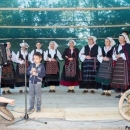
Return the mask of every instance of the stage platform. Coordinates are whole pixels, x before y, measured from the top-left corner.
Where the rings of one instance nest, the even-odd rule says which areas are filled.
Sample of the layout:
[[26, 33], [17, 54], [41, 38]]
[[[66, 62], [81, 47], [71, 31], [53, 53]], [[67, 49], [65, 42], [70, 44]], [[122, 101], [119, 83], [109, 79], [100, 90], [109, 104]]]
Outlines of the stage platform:
[[[43, 88], [42, 91], [42, 111], [38, 113], [36, 112], [28, 116], [31, 118], [45, 122], [47, 122], [47, 124], [30, 121], [27, 122], [25, 121], [20, 122], [11, 126], [6, 127], [5, 124], [9, 123], [10, 122], [6, 121], [0, 117], [0, 130], [125, 130], [125, 126], [129, 126], [130, 128], [130, 122], [125, 120], [124, 119], [120, 114], [118, 110], [118, 105], [119, 99], [115, 98], [115, 96], [119, 94], [112, 91], [112, 96], [110, 97], [105, 96], [101, 96], [102, 91], [97, 89], [95, 94], [91, 94], [90, 92], [86, 94], [82, 94], [82, 90], [77, 87], [76, 86], [75, 93], [67, 93], [67, 87], [65, 87], [61, 86], [56, 88], [56, 93], [49, 93], [49, 88]], [[24, 116], [23, 115], [25, 102], [24, 94], [19, 94], [18, 91], [19, 91], [16, 87], [16, 89], [10, 91], [14, 94], [8, 95], [4, 95], [4, 97], [9, 98], [15, 99], [16, 103], [14, 107], [8, 105], [8, 107], [14, 115], [17, 121], [20, 117]], [[29, 98], [28, 101], [29, 103]]]

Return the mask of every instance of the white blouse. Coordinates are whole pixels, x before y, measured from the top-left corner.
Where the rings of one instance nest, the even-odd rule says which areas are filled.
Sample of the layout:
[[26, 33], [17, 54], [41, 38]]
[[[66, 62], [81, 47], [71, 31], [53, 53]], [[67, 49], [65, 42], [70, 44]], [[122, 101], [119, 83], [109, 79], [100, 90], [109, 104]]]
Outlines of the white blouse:
[[[34, 51], [33, 49], [32, 51], [29, 55], [29, 61], [32, 63], [34, 63], [33, 59]], [[36, 49], [36, 52], [40, 52], [42, 55], [42, 52], [44, 57], [44, 51], [41, 49]]]
[[[86, 56], [84, 53], [85, 53], [84, 50], [85, 52], [85, 47], [83, 47], [80, 52], [79, 55], [80, 60], [83, 62], [85, 60]], [[91, 45], [88, 45], [90, 49], [91, 51], [91, 49], [94, 45], [95, 44]], [[102, 50], [100, 49], [102, 48], [98, 47], [98, 53]]]
[[[112, 56], [113, 60], [117, 61], [116, 55], [117, 55], [114, 47], [114, 51]], [[125, 60], [126, 60], [126, 57], [124, 53], [121, 53], [120, 56], [121, 57]], [[122, 45], [121, 47], [120, 43], [117, 51], [120, 52], [122, 49]]]
[[27, 51], [23, 52], [24, 51], [20, 50], [21, 51], [21, 55], [23, 55], [24, 60], [20, 60], [19, 57], [19, 50], [17, 53], [16, 58], [16, 62], [20, 64], [23, 64], [24, 61], [26, 56], [28, 55], [28, 52]]
[[[49, 53], [53, 59], [54, 57], [55, 53], [56, 55], [56, 50], [54, 49], [55, 50], [49, 49]], [[57, 50], [57, 56], [59, 60], [63, 60], [61, 53]], [[44, 60], [46, 61], [48, 57], [48, 49], [44, 54]], [[49, 61], [51, 61], [51, 58], [49, 58]]]
[[[6, 53], [9, 52], [10, 52], [11, 56], [12, 54], [11, 59], [14, 63], [15, 62], [18, 61], [16, 59], [16, 55], [12, 50], [12, 53], [10, 49], [6, 49]], [[10, 59], [7, 55], [7, 60], [9, 60]]]

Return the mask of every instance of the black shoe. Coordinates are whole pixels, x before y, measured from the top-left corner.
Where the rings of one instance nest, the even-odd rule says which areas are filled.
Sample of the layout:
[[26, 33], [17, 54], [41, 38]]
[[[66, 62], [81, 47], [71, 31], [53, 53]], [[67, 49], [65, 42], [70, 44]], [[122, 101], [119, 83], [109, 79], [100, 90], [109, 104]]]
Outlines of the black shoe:
[[91, 93], [94, 94], [96, 92], [93, 90], [91, 90]]
[[105, 95], [105, 92], [104, 92], [100, 95]]
[[3, 90], [2, 95], [6, 95], [6, 92], [4, 91]]
[[111, 94], [110, 93], [106, 93], [106, 96], [111, 96]]
[[49, 93], [52, 93], [53, 91], [54, 90], [49, 90]]
[[84, 94], [89, 92], [87, 91], [89, 90], [85, 90], [81, 93], [85, 93]]
[[73, 90], [71, 90], [71, 93], [75, 93], [75, 91]]
[[7, 94], [12, 94], [9, 89], [7, 92]]
[[115, 98], [121, 98], [121, 95], [117, 95], [119, 96], [115, 96]]
[[57, 91], [53, 90], [51, 91], [54, 93]]
[[18, 92], [21, 94], [24, 92], [21, 90]]
[[68, 93], [70, 93], [71, 92], [70, 88], [67, 92]]

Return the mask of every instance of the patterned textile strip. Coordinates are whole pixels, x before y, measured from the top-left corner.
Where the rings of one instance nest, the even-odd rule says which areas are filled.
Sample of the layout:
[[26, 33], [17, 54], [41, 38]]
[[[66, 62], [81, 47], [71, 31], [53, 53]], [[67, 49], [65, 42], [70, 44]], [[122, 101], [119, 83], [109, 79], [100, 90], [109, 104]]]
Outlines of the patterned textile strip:
[[94, 60], [94, 66], [93, 67], [94, 71], [96, 71], [96, 67], [97, 57], [92, 57], [90, 58]]
[[128, 65], [126, 61], [124, 59], [124, 69], [125, 81], [125, 85], [129, 85], [128, 76]]
[[116, 84], [125, 85], [125, 82], [123, 82], [127, 79], [125, 79], [125, 75], [123, 74], [125, 74], [124, 69], [124, 60], [120, 58], [120, 59], [117, 60], [116, 64], [113, 75], [112, 84]]
[[[21, 75], [25, 73], [25, 64], [18, 64], [19, 74], [21, 74]], [[26, 68], [28, 68], [29, 64], [28, 65], [28, 61], [26, 61]]]
[[14, 70], [12, 62], [8, 62], [8, 65], [4, 66], [2, 69], [2, 80], [13, 80], [14, 78]]
[[76, 61], [73, 57], [73, 60], [68, 62], [70, 63], [67, 65], [65, 65], [65, 75], [68, 77], [75, 77], [76, 73]]
[[50, 61], [52, 62], [48, 61], [46, 63], [46, 74], [57, 74], [59, 71], [58, 65], [57, 61]]

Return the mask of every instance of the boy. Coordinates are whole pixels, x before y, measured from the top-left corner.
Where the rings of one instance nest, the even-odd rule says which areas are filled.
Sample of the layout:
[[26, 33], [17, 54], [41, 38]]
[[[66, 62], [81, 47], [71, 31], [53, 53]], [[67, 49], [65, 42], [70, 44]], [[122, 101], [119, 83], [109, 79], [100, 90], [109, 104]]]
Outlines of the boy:
[[35, 109], [34, 108], [35, 101], [35, 97], [36, 95], [37, 103], [37, 112], [40, 112], [41, 110], [41, 92], [42, 80], [45, 75], [45, 68], [43, 64], [41, 63], [42, 57], [41, 53], [40, 52], [36, 52], [33, 57], [34, 61], [34, 63], [29, 66], [27, 73], [30, 76], [29, 81], [29, 88], [30, 104], [30, 109], [29, 107], [28, 113], [32, 113]]

